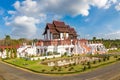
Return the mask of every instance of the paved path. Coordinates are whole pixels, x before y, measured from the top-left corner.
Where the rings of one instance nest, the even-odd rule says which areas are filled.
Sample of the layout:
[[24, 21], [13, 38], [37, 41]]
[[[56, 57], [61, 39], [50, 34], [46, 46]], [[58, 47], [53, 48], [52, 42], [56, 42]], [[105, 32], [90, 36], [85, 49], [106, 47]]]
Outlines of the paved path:
[[40, 74], [38, 74], [27, 71], [22, 70], [8, 65], [8, 64], [1, 62], [0, 63], [0, 80], [120, 80], [120, 62], [118, 62], [109, 66], [108, 66], [101, 68], [95, 70], [90, 72], [80, 74], [68, 76], [62, 76], [56, 77], [58, 76], [54, 77], [56, 76], [48, 76]]

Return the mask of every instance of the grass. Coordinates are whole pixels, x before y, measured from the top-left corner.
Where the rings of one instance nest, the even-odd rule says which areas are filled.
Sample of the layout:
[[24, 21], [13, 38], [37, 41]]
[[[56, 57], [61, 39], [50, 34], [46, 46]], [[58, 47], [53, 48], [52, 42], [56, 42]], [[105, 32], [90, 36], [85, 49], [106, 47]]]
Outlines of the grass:
[[120, 48], [116, 50], [109, 50], [108, 53], [113, 53], [120, 52]]
[[[76, 73], [85, 72], [95, 69], [99, 67], [103, 67], [101, 66], [116, 62], [119, 57], [120, 59], [120, 57], [119, 55], [116, 59], [114, 56], [111, 56], [109, 60], [103, 61], [103, 58], [100, 63], [98, 60], [94, 63], [92, 62], [90, 62], [90, 66], [86, 65], [88, 64], [86, 62], [83, 66], [83, 64], [79, 64], [75, 65], [76, 64], [72, 65], [69, 65], [61, 67], [57, 67], [56, 65], [56, 67], [52, 67], [45, 65], [41, 64], [41, 61], [40, 60], [34, 61], [27, 60], [23, 59], [17, 59], [19, 58], [13, 59], [3, 60], [6, 62], [14, 65], [20, 67], [30, 70], [35, 72], [49, 74], [72, 74]], [[85, 70], [84, 68], [85, 66]], [[88, 68], [89, 67], [91, 68]]]
[[39, 60], [35, 61], [33, 61], [22, 59], [17, 59], [19, 58], [15, 59], [3, 60], [6, 62], [14, 65], [17, 66], [28, 69], [38, 72], [42, 72], [43, 69], [51, 70], [52, 67], [48, 67], [50, 66], [40, 64], [40, 61]]

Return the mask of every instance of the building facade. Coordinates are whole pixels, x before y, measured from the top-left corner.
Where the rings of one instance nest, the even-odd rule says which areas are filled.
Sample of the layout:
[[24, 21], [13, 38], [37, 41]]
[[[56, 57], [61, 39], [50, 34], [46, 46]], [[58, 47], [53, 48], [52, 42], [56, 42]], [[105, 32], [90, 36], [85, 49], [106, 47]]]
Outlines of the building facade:
[[46, 28], [45, 26], [45, 30], [43, 34], [44, 36], [44, 40], [53, 40], [57, 39], [58, 40], [71, 39], [77, 39], [77, 34], [74, 28], [73, 28], [68, 25], [67, 25], [63, 22], [57, 21], [53, 21], [53, 23], [47, 23]]
[[80, 39], [76, 38], [78, 37], [77, 33], [74, 28], [70, 27], [70, 26], [65, 24], [64, 22], [58, 21], [54, 21], [51, 23], [47, 23], [45, 29], [45, 31], [43, 33], [44, 38], [43, 40], [39, 40], [38, 42], [33, 45], [29, 46], [28, 45], [24, 45], [17, 49], [18, 54], [17, 52], [18, 57], [25, 57], [26, 55], [29, 56], [33, 55], [38, 56], [46, 56], [59, 54], [60, 55], [66, 54], [69, 55], [75, 54], [73, 55], [84, 54], [92, 54], [99, 53], [101, 54], [106, 52], [106, 50], [103, 44], [101, 43], [89, 43], [88, 40], [84, 39]]

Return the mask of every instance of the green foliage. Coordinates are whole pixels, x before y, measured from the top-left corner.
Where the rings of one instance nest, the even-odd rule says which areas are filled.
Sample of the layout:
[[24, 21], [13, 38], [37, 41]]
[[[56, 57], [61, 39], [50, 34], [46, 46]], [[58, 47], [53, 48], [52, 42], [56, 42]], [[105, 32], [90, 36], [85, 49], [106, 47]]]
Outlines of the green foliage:
[[70, 71], [74, 69], [75, 68], [71, 67], [67, 70]]
[[93, 42], [97, 41], [96, 40], [96, 37], [93, 37]]
[[58, 71], [62, 71], [62, 68], [60, 67], [59, 66]]
[[120, 39], [110, 40], [111, 39], [106, 39], [106, 40], [102, 38], [103, 39], [98, 39], [95, 37], [94, 36], [92, 40], [88, 40], [90, 41], [97, 42], [102, 42], [106, 48], [115, 48], [113, 47], [117, 48], [120, 48]]
[[6, 57], [8, 60], [9, 56], [9, 51], [10, 50], [6, 49]]
[[54, 54], [50, 51], [51, 52], [47, 52], [48, 57], [49, 56]]
[[65, 51], [64, 56], [67, 56], [67, 52], [66, 53]]
[[87, 65], [90, 65], [90, 62], [87, 62]]
[[5, 38], [5, 40], [10, 40], [11, 39], [10, 35], [6, 35]]
[[47, 70], [43, 69], [42, 68], [42, 72], [45, 72]]
[[101, 59], [99, 59], [98, 62], [101, 62]]
[[90, 63], [88, 66], [88, 69], [92, 68], [91, 67]]
[[86, 70], [86, 66], [84, 66], [83, 69], [84, 72]]
[[2, 40], [0, 40], [0, 46], [11, 46], [22, 45], [24, 43], [31, 44], [32, 42], [32, 40], [30, 40], [23, 38], [17, 39], [13, 39], [9, 36], [11, 35], [6, 35], [4, 39]]
[[93, 64], [96, 64], [96, 61], [93, 61]]
[[106, 58], [103, 58], [103, 61], [106, 61]]
[[[95, 68], [105, 65], [115, 62], [119, 60], [120, 60], [120, 56], [118, 54], [118, 58], [114, 58], [114, 55], [111, 55], [109, 59], [111, 60], [107, 60], [108, 57], [103, 57], [106, 58], [106, 61], [103, 61], [103, 58], [100, 59], [100, 64], [98, 61], [97, 63], [97, 59], [94, 63], [94, 60], [92, 65], [91, 62], [84, 62], [84, 65], [80, 64], [74, 66], [72, 65], [68, 65], [61, 67], [63, 66], [58, 67], [60, 66], [56, 66], [50, 67], [52, 66], [47, 66], [47, 64], [40, 64], [42, 63], [38, 60], [36, 61], [32, 61], [28, 60], [26, 62], [26, 60], [22, 58], [23, 59], [14, 58], [16, 59], [11, 59], [3, 60], [14, 65], [16, 65], [23, 68], [28, 69], [32, 71], [40, 72], [40, 73], [55, 74], [64, 74], [73, 73], [77, 73], [82, 71], [93, 70], [91, 69]], [[106, 56], [105, 54], [104, 56]]]

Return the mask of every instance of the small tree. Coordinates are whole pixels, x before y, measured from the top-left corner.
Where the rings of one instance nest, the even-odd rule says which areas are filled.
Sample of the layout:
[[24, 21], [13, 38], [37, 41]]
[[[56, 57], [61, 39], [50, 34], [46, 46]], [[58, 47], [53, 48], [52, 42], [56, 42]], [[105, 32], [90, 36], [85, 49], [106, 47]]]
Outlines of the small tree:
[[91, 67], [90, 63], [88, 66], [88, 69], [92, 68]]
[[93, 64], [96, 64], [96, 61], [93, 61]]
[[101, 62], [101, 59], [99, 59], [98, 62]]
[[67, 56], [67, 52], [66, 53], [65, 51], [64, 56]]
[[9, 56], [9, 51], [10, 50], [6, 49], [6, 57], [8, 60]]
[[13, 58], [12, 53], [13, 55], [13, 52], [11, 48], [9, 52], [10, 52], [10, 58]]
[[90, 62], [87, 62], [87, 65], [90, 65]]
[[47, 70], [43, 69], [42, 68], [42, 72], [45, 72]]
[[114, 58], [118, 58], [117, 54], [116, 56], [115, 54]]
[[103, 61], [106, 61], [106, 58], [103, 58]]
[[86, 70], [86, 66], [84, 66], [83, 69], [84, 72]]
[[108, 56], [107, 59], [108, 60], [111, 58]]
[[18, 50], [14, 49], [13, 48], [14, 58], [17, 58], [17, 51]]
[[57, 69], [54, 65], [53, 70], [57, 70]]
[[61, 71], [62, 70], [60, 66], [58, 70], [59, 71]]
[[68, 69], [70, 71], [74, 69], [75, 68], [71, 67]]

